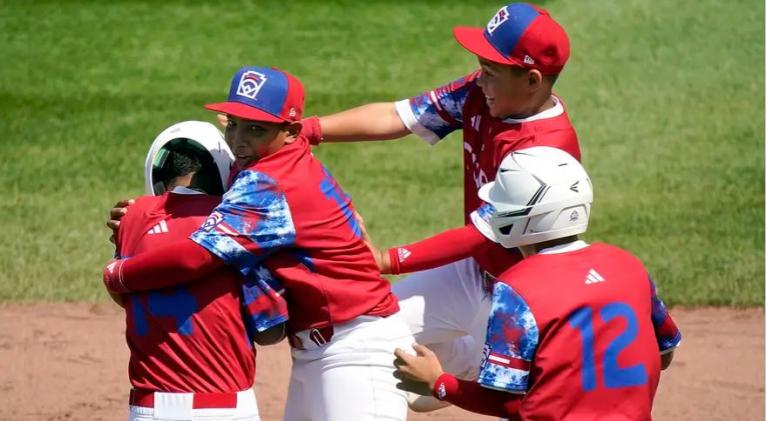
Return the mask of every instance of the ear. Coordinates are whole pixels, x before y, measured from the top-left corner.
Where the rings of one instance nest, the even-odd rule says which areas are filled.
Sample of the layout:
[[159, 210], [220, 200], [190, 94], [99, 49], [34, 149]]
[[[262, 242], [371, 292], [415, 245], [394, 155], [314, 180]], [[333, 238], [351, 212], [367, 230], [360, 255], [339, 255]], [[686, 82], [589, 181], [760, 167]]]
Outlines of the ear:
[[287, 124], [285, 129], [288, 133], [288, 137], [285, 139], [285, 143], [292, 143], [297, 137], [300, 133], [302, 128], [302, 123], [299, 121]]
[[532, 69], [527, 72], [528, 84], [530, 91], [534, 92], [541, 88], [543, 83], [543, 77], [542, 73], [536, 69]]

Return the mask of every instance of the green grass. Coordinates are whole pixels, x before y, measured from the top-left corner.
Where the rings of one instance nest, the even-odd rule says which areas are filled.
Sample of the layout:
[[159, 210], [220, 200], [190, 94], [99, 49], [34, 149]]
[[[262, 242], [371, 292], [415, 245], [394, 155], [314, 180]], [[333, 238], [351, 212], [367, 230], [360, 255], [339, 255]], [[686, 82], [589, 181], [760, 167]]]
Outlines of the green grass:
[[[475, 60], [452, 40], [450, 27], [460, 24], [483, 25], [499, 6], [498, 2], [275, 2], [214, 5], [209, 2], [66, 2], [4, 2], [0, 22], [0, 165], [0, 300], [103, 300], [99, 271], [111, 252], [104, 224], [107, 210], [116, 199], [141, 194], [143, 155], [154, 136], [170, 123], [188, 119], [213, 119], [200, 105], [223, 98], [231, 74], [243, 64], [273, 65], [290, 70], [306, 83], [309, 114], [329, 113], [367, 102], [401, 99], [474, 70]], [[764, 305], [763, 3], [751, 2], [681, 1], [590, 1], [545, 3], [571, 36], [573, 55], [557, 86], [580, 136], [586, 164], [595, 182], [596, 200], [589, 240], [607, 241], [629, 248], [648, 263], [668, 303], [691, 305]], [[435, 148], [413, 138], [395, 142], [321, 146], [316, 151], [355, 200], [378, 244], [386, 246], [412, 241], [461, 223], [462, 167], [460, 133], [456, 133]]]

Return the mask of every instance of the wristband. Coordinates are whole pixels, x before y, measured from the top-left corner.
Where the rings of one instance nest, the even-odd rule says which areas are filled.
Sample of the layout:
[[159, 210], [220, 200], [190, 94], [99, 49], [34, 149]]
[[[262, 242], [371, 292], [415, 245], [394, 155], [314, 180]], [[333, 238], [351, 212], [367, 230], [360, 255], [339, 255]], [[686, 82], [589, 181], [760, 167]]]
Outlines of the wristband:
[[313, 116], [305, 118], [301, 121], [302, 125], [301, 134], [308, 140], [311, 145], [319, 145], [322, 140], [323, 140], [323, 136], [319, 118], [318, 116]]

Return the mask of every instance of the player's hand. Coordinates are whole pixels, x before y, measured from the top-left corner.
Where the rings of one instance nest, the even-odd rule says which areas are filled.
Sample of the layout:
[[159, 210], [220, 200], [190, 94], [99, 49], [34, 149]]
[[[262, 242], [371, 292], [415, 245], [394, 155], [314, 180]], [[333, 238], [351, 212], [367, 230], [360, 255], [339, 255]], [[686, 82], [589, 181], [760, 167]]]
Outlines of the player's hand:
[[389, 256], [387, 252], [384, 252], [377, 248], [374, 244], [366, 229], [363, 217], [354, 209], [354, 216], [357, 220], [359, 224], [363, 240], [370, 250], [381, 273], [386, 274], [391, 274], [391, 265]]
[[228, 118], [226, 114], [217, 114], [217, 121], [218, 123], [222, 128], [226, 128], [228, 125]]
[[416, 343], [412, 346], [416, 352], [415, 356], [398, 347], [394, 353], [396, 357], [394, 364], [397, 369], [393, 376], [403, 381], [396, 387], [409, 391], [423, 395], [431, 395], [432, 391], [437, 379], [443, 374], [443, 370], [438, 358], [431, 350], [424, 346]]
[[109, 213], [109, 219], [106, 223], [106, 226], [112, 230], [112, 234], [109, 239], [111, 243], [115, 243], [115, 236], [118, 230], [119, 230], [120, 220], [127, 212], [129, 206], [135, 203], [135, 199], [122, 199], [116, 203]]

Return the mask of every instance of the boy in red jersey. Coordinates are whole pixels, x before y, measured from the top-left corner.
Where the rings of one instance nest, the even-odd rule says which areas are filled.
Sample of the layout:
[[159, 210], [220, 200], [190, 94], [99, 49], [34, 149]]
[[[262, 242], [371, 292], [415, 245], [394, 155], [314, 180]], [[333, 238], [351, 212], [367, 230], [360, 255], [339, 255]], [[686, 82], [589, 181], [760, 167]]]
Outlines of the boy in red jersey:
[[[516, 249], [508, 250], [488, 241], [470, 222], [486, 212], [477, 194], [479, 188], [493, 179], [503, 158], [512, 151], [533, 146], [549, 146], [559, 148], [580, 159], [580, 149], [575, 131], [570, 122], [562, 100], [551, 91], [569, 56], [570, 48], [566, 32], [543, 8], [524, 3], [511, 3], [500, 8], [484, 28], [455, 27], [453, 33], [458, 43], [477, 57], [480, 69], [454, 81], [419, 95], [396, 102], [368, 104], [332, 115], [306, 119], [304, 131], [313, 143], [397, 139], [413, 132], [432, 146], [454, 131], [462, 129], [464, 180], [464, 227], [446, 231], [426, 241], [391, 249], [381, 257], [391, 263], [380, 268], [391, 273], [414, 273], [395, 284], [392, 289], [399, 299], [402, 314], [419, 343], [440, 345], [439, 352], [455, 355], [452, 339], [471, 334], [479, 344], [484, 336], [490, 303], [484, 288], [484, 272], [497, 275], [522, 258]], [[477, 367], [470, 365], [459, 370], [463, 376], [471, 376]], [[426, 406], [412, 409], [422, 410], [433, 409]], [[451, 249], [448, 257], [444, 247]]]
[[[255, 352], [249, 336], [253, 331], [247, 329], [242, 312], [242, 304], [258, 305], [258, 300], [241, 299], [241, 289], [249, 291], [235, 271], [224, 269], [211, 274], [199, 282], [114, 297], [126, 310], [126, 338], [130, 350], [129, 377], [133, 387], [130, 397], [130, 420], [135, 421], [196, 419], [202, 417], [221, 419], [259, 420], [257, 404], [252, 388], [255, 372]], [[118, 257], [127, 257], [158, 248], [190, 236], [219, 203], [233, 158], [220, 132], [210, 123], [188, 121], [173, 125], [158, 135], [147, 154], [145, 178], [148, 196], [139, 197], [122, 220], [122, 227], [115, 239]], [[280, 320], [272, 320], [270, 325], [281, 332]]]
[[409, 346], [413, 338], [398, 314], [398, 305], [387, 281], [381, 278], [373, 257], [363, 240], [350, 199], [339, 187], [325, 167], [312, 155], [307, 140], [300, 135], [304, 88], [291, 74], [272, 68], [246, 67], [234, 74], [227, 102], [207, 105], [207, 109], [227, 114], [226, 139], [232, 149], [239, 172], [223, 199], [206, 221], [189, 239], [109, 265], [103, 273], [107, 288], [115, 292], [137, 291], [188, 282], [226, 265], [234, 266], [246, 278], [279, 279], [285, 287], [290, 317], [287, 325], [294, 360], [285, 420], [402, 420], [406, 418], [406, 398], [395, 386], [391, 354], [395, 347]]
[[628, 252], [604, 243], [587, 244], [576, 237], [587, 229], [592, 199], [591, 182], [581, 165], [565, 152], [549, 147], [535, 147], [511, 153], [501, 164], [495, 181], [487, 184], [478, 192], [481, 199], [493, 207], [483, 226], [494, 241], [507, 248], [519, 247], [525, 259], [500, 275], [492, 285], [492, 302], [482, 363], [477, 382], [456, 379], [453, 375], [443, 372], [437, 357], [426, 346], [415, 345], [418, 357], [396, 350], [397, 377], [403, 380], [400, 386], [409, 390], [428, 393], [474, 412], [513, 419], [592, 420], [651, 420], [651, 409], [661, 370], [668, 367], [681, 335], [656, 292], [655, 286], [642, 263]]

